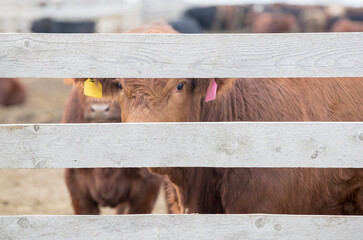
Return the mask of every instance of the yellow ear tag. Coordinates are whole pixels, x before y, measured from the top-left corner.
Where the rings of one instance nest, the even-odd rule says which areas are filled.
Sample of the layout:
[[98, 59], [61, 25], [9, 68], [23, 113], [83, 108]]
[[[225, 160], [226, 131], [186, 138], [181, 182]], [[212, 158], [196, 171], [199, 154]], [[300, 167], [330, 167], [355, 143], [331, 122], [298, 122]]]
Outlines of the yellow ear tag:
[[99, 81], [96, 83], [95, 84], [94, 78], [89, 78], [85, 81], [84, 86], [84, 93], [87, 97], [88, 96], [99, 98], [102, 98], [102, 85]]

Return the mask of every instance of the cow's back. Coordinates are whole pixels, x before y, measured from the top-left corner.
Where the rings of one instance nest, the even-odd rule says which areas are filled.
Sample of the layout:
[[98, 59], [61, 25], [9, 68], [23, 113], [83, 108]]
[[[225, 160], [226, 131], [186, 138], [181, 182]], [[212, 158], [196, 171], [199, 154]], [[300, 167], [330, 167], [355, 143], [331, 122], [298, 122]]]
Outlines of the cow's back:
[[[220, 181], [223, 205], [226, 213], [251, 213], [318, 214], [363, 214], [363, 169], [338, 169], [278, 168], [270, 169], [256, 168], [234, 169], [229, 168], [218, 170], [223, 177]], [[363, 78], [329, 78], [317, 79], [311, 78], [309, 79], [240, 79], [236, 81], [234, 87], [229, 94], [224, 95], [213, 103], [205, 103], [202, 121], [363, 121]]]
[[363, 21], [356, 21], [345, 19], [339, 19], [332, 25], [330, 31], [333, 32], [363, 32]]
[[323, 169], [301, 168], [275, 168], [271, 169], [259, 168], [247, 168], [243, 169], [223, 169], [224, 176], [228, 176], [228, 180], [221, 181], [222, 197], [226, 213], [258, 213], [281, 214], [326, 214], [330, 215], [345, 214], [363, 214], [363, 198], [362, 185], [363, 173], [362, 169]]
[[286, 79], [278, 78], [273, 79], [239, 79], [235, 81], [233, 88], [229, 93], [216, 100], [209, 103], [203, 103], [201, 115], [203, 121], [363, 121], [363, 78], [290, 78]]

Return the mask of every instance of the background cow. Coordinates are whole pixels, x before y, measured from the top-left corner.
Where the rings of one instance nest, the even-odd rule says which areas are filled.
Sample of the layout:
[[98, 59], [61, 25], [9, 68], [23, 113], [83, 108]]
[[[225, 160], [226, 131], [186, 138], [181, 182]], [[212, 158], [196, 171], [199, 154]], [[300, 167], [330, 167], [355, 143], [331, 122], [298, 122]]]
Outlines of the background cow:
[[331, 32], [363, 32], [363, 21], [355, 21], [343, 18], [338, 20], [332, 25], [331, 30]]
[[95, 31], [95, 22], [91, 21], [61, 21], [49, 18], [42, 18], [44, 19], [40, 19], [33, 22], [31, 27], [31, 31], [37, 33], [94, 33]]
[[[99, 206], [103, 206], [116, 207], [116, 212], [119, 214], [127, 213], [134, 214], [151, 213], [159, 192], [161, 181], [159, 177], [150, 173], [146, 168], [115, 168], [92, 168], [88, 169], [65, 169], [65, 175], [66, 183], [71, 197], [74, 210], [76, 214], [99, 214]], [[63, 123], [78, 123], [101, 122], [121, 122], [121, 114], [119, 105], [108, 100], [98, 100], [94, 98], [84, 96], [83, 89], [75, 85], [72, 90], [68, 100], [66, 104], [62, 120]]]
[[4, 78], [0, 78], [0, 106], [8, 106], [25, 103], [24, 102], [26, 98], [26, 93], [25, 89], [16, 79]]
[[281, 13], [276, 13], [262, 12], [264, 13], [259, 13], [254, 15], [252, 23], [251, 29], [253, 33], [280, 33], [297, 32], [298, 30], [298, 25], [296, 17], [291, 14]]

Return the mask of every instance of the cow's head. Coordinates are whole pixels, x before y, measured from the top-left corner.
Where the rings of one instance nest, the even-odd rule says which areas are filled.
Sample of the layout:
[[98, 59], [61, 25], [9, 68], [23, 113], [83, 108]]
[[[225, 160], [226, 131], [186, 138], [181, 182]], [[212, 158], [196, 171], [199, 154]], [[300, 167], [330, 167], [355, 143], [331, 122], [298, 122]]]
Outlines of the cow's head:
[[[75, 85], [73, 88], [68, 101], [70, 101], [73, 103], [67, 103], [67, 106], [65, 110], [66, 113], [62, 121], [67, 122], [77, 122], [84, 118], [85, 121], [91, 123], [116, 122], [121, 122], [121, 112], [120, 107], [117, 102], [104, 98], [101, 99], [84, 95], [83, 87], [78, 86], [80, 85]], [[68, 85], [72, 85], [76, 82], [82, 82], [86, 79], [65, 78], [64, 83]]]
[[[103, 89], [103, 95], [117, 101], [122, 109], [122, 118], [123, 122], [177, 122], [200, 121], [200, 113], [202, 105], [207, 104], [212, 104], [232, 87], [233, 83], [233, 79], [199, 79], [193, 78], [163, 79], [142, 79], [120, 78], [118, 79], [100, 79]], [[208, 103], [204, 103], [206, 99], [207, 95], [213, 95], [211, 87], [214, 81], [217, 85], [216, 100], [212, 100]]]
[[[189, 78], [169, 79], [161, 78], [163, 79], [121, 78], [116, 79], [95, 79], [102, 83], [103, 95], [117, 101], [122, 109], [122, 122], [171, 122], [194, 121], [200, 121], [200, 109], [204, 102], [206, 97], [210, 91], [210, 87], [214, 81], [217, 85], [217, 99], [226, 93], [233, 85], [234, 79], [205, 79]], [[129, 31], [131, 33], [178, 33], [168, 25], [161, 23], [155, 23], [146, 27], [142, 27]], [[206, 104], [213, 104], [213, 100]]]

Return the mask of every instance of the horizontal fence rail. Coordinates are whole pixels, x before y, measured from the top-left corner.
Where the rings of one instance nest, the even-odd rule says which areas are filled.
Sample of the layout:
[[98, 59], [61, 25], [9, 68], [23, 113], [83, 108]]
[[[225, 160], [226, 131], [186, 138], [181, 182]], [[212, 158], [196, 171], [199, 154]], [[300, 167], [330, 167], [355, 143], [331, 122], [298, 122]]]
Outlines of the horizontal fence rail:
[[0, 168], [67, 168], [102, 167], [332, 167], [359, 168], [363, 167], [363, 122], [357, 122], [327, 122], [323, 123], [299, 122], [207, 122], [202, 123], [162, 123], [98, 124], [55, 124], [33, 125], [0, 125], [0, 141], [2, 145], [0, 149]]
[[147, 215], [101, 216], [0, 216], [0, 231], [3, 239], [83, 239], [87, 240], [92, 239], [204, 239], [210, 240], [215, 239], [308, 239], [349, 239], [356, 240], [361, 239], [363, 218], [354, 216], [311, 216], [281, 215], [261, 215], [257, 214], [243, 215], [195, 215]]
[[255, 78], [270, 77], [363, 77], [363, 33], [316, 33], [314, 34], [233, 34], [213, 35], [153, 34], [0, 34], [0, 77], [24, 77], [31, 78], [52, 77], [123, 77], [164, 78], [203, 77], [251, 77]]

